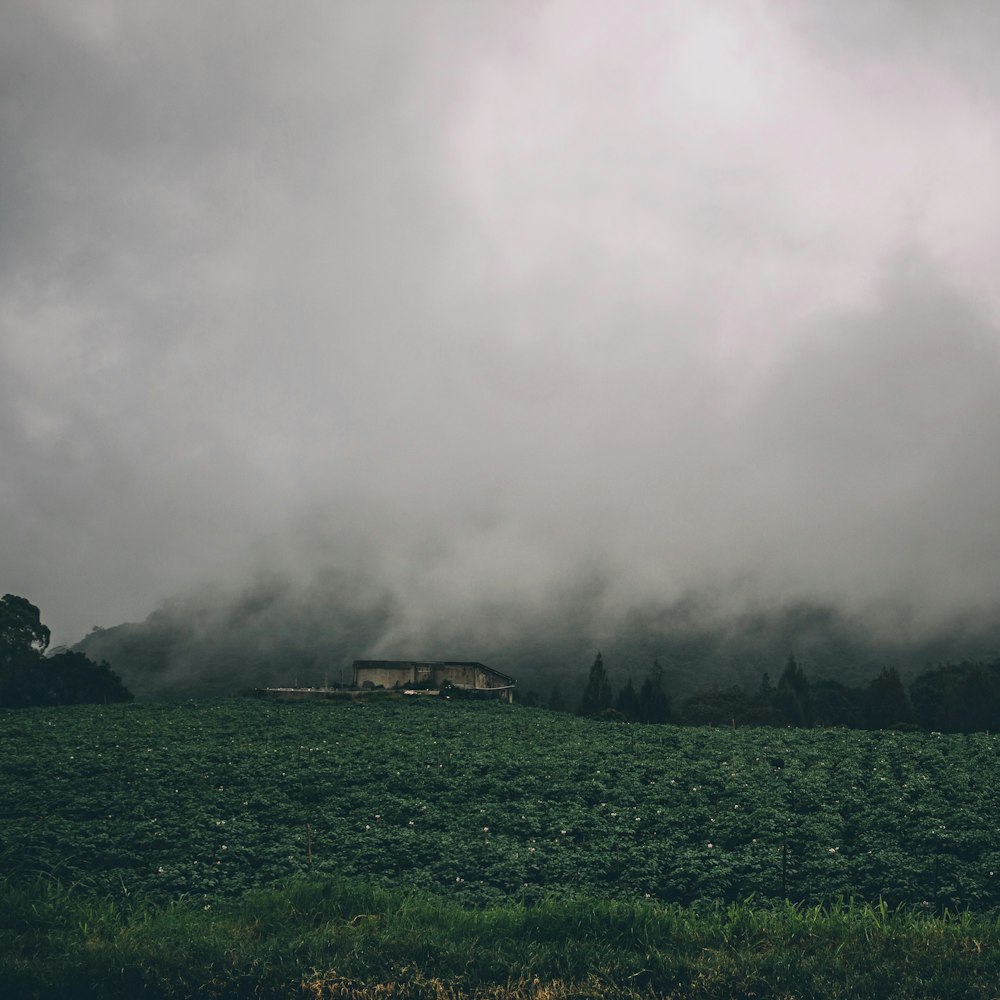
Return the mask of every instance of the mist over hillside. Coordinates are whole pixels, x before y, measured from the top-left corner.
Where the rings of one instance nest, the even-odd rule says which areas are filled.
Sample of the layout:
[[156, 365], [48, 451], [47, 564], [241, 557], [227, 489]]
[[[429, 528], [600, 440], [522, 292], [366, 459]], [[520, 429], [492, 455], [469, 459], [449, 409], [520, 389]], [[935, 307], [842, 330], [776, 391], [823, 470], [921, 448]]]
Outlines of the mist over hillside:
[[939, 659], [995, 653], [1000, 587], [1000, 185], [1000, 8], [974, 0], [946, 4], [784, 5], [549, 0], [544, 3], [278, 4], [38, 0], [1, 5], [0, 225], [0, 559], [6, 592], [31, 598], [62, 645], [101, 625], [83, 648], [112, 662], [141, 697], [230, 690], [262, 682], [335, 679], [355, 656], [458, 657], [489, 661], [532, 688], [580, 675], [601, 649], [614, 682], [658, 656], [677, 687], [776, 672], [792, 650], [810, 673], [868, 674], [889, 661], [907, 672]]
[[354, 658], [477, 659], [514, 676], [522, 693], [533, 691], [545, 698], [557, 682], [572, 700], [597, 651], [601, 650], [614, 685], [642, 678], [655, 658], [664, 666], [668, 688], [676, 699], [704, 686], [742, 684], [753, 691], [767, 672], [774, 681], [792, 652], [809, 675], [865, 684], [884, 666], [895, 666], [905, 678], [937, 663], [994, 656], [1000, 651], [1000, 616], [969, 616], [938, 625], [934, 630], [918, 629], [902, 615], [852, 616], [828, 604], [797, 602], [763, 608], [725, 609], [707, 596], [613, 611], [605, 605], [606, 589], [599, 577], [540, 602], [487, 603], [416, 622], [409, 617], [400, 596], [357, 575], [328, 570], [303, 583], [278, 574], [262, 574], [241, 590], [210, 587], [169, 600], [142, 621], [95, 630], [74, 647], [95, 659], [106, 659], [139, 698], [168, 699], [237, 693], [262, 685], [349, 683]]

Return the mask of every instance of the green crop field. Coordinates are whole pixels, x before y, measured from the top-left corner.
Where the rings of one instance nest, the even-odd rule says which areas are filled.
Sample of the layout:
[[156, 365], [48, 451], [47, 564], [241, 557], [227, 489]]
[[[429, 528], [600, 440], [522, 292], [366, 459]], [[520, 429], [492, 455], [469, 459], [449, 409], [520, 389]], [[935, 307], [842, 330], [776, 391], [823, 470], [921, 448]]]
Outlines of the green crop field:
[[877, 732], [641, 727], [596, 723], [541, 711], [434, 699], [416, 702], [279, 704], [246, 700], [197, 705], [89, 707], [0, 714], [3, 862], [9, 876], [23, 878], [43, 873], [117, 892], [213, 898], [278, 883], [309, 872], [367, 877], [452, 895], [476, 903], [569, 890], [687, 902], [702, 899], [787, 898], [820, 901], [838, 897], [978, 908], [1000, 906], [1000, 737]]
[[[479, 916], [496, 908], [572, 906], [676, 907], [707, 915], [732, 902], [746, 913], [784, 907], [786, 899], [827, 912], [871, 902], [881, 919], [900, 906], [933, 922], [944, 910], [983, 915], [978, 943], [996, 941], [992, 910], [1000, 905], [1000, 739], [991, 735], [952, 736], [891, 732], [643, 727], [594, 722], [515, 706], [424, 700], [280, 704], [255, 700], [0, 712], [0, 856], [10, 918], [4, 930], [23, 976], [52, 939], [72, 932], [87, 941], [79, 900], [100, 900], [94, 925], [124, 927], [136, 913], [197, 913], [202, 921], [246, 907], [247, 893], [301, 893], [303, 886], [360, 886]], [[46, 918], [55, 898], [71, 918]], [[590, 974], [581, 966], [555, 971], [572, 977]], [[533, 973], [527, 958], [518, 974]]]

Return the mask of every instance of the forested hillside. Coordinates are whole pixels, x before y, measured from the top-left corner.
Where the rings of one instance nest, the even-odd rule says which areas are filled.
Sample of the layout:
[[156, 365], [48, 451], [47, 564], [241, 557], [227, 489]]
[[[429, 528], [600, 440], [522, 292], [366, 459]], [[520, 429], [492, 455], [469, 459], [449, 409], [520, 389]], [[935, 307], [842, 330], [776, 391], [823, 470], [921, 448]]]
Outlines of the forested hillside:
[[866, 685], [885, 668], [896, 668], [905, 682], [938, 663], [986, 660], [1000, 655], [1000, 617], [968, 617], [929, 630], [910, 631], [904, 623], [863, 621], [828, 606], [800, 603], [755, 612], [723, 613], [706, 601], [693, 599], [665, 606], [609, 614], [602, 609], [600, 592], [581, 587], [538, 609], [486, 608], [473, 617], [446, 618], [416, 630], [408, 629], [406, 616], [390, 593], [350, 576], [327, 573], [301, 585], [277, 576], [263, 577], [239, 591], [207, 590], [168, 601], [143, 621], [94, 630], [74, 647], [95, 659], [108, 661], [139, 698], [172, 698], [227, 694], [270, 684], [318, 685], [350, 680], [353, 658], [477, 659], [515, 677], [522, 697], [531, 692], [546, 703], [557, 685], [571, 708], [597, 650], [601, 650], [611, 684], [618, 690], [630, 680], [638, 690], [655, 660], [663, 667], [665, 687], [676, 705], [699, 689], [737, 685], [755, 693], [767, 673], [775, 684], [791, 652], [813, 681], [826, 679], [849, 685]]

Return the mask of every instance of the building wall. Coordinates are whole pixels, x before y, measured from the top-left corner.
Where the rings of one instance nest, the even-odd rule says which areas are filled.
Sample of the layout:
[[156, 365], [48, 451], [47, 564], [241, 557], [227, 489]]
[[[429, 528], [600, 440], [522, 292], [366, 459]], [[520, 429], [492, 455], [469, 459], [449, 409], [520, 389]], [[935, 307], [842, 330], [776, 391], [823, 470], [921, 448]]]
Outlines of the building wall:
[[476, 688], [488, 688], [507, 687], [511, 682], [507, 679], [503, 678], [482, 669], [477, 669]]
[[359, 686], [370, 683], [377, 687], [392, 688], [397, 685], [406, 686], [414, 682], [412, 667], [407, 666], [403, 667], [384, 667], [359, 669], [355, 682]]
[[436, 671], [436, 683], [438, 687], [447, 680], [456, 686], [474, 688], [482, 685], [477, 683], [478, 675], [482, 672], [472, 666], [459, 664], [438, 667]]

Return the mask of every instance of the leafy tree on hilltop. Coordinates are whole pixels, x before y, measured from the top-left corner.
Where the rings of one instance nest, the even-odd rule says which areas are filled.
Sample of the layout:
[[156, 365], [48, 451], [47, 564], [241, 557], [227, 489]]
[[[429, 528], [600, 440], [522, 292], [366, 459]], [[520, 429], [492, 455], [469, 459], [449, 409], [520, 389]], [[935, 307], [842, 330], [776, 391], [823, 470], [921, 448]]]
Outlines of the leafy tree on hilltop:
[[602, 654], [598, 652], [589, 674], [588, 682], [584, 690], [578, 715], [587, 716], [595, 715], [612, 706], [612, 691], [603, 662]]
[[7, 593], [0, 601], [0, 657], [18, 656], [29, 651], [40, 653], [46, 649], [50, 640], [50, 630], [40, 622], [40, 610], [25, 598]]
[[62, 652], [48, 658], [42, 655], [49, 643], [50, 630], [41, 623], [39, 609], [24, 598], [8, 594], [0, 602], [0, 706], [9, 707], [130, 701], [133, 697], [106, 662], [95, 663], [80, 652]]
[[6, 593], [0, 602], [0, 705], [7, 707], [22, 700], [20, 689], [25, 678], [30, 676], [42, 660], [42, 652], [49, 644], [50, 630], [41, 623], [39, 609], [25, 598]]

